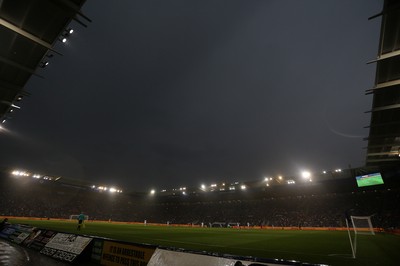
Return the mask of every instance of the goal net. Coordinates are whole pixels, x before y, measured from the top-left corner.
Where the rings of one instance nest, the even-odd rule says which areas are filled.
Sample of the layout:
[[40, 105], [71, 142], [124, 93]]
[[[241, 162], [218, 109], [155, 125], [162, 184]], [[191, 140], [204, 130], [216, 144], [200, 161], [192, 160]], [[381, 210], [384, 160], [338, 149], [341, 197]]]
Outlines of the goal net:
[[[70, 215], [69, 218], [71, 220], [78, 220], [78, 216], [80, 215]], [[88, 215], [84, 215], [85, 219], [84, 217], [84, 220], [87, 221], [89, 220], [89, 216]]]
[[[353, 258], [356, 258], [357, 244], [357, 236], [360, 235], [375, 235], [374, 229], [372, 225], [371, 218], [371, 216], [350, 216], [349, 222], [346, 218], [346, 222], [350, 244], [352, 251]], [[352, 237], [351, 231], [353, 231], [353, 235]], [[351, 221], [351, 225], [349, 225], [350, 220]]]
[[351, 216], [350, 215], [353, 226], [355, 234], [362, 234], [371, 235], [375, 235], [374, 229], [371, 222], [371, 216]]

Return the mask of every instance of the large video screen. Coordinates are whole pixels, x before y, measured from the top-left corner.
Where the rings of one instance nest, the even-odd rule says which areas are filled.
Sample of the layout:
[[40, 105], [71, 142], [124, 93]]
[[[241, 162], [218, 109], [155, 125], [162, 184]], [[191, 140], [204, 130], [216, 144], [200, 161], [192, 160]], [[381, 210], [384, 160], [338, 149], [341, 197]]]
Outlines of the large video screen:
[[380, 173], [371, 173], [373, 174], [369, 174], [360, 176], [356, 176], [356, 179], [358, 187], [362, 187], [369, 186], [385, 184], [384, 183], [383, 179]]

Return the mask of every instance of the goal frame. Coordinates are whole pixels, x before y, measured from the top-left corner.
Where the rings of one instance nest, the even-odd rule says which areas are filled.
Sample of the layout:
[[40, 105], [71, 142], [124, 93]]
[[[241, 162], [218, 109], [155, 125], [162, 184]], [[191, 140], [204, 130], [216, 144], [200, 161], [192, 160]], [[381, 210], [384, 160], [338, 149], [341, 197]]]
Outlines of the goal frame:
[[[375, 235], [375, 233], [371, 220], [371, 216], [350, 216], [351, 226], [354, 232], [354, 239], [352, 239], [350, 230], [351, 231], [348, 219], [345, 219], [347, 227], [348, 234], [351, 248], [352, 250], [352, 256], [355, 260], [356, 256], [357, 246], [357, 237], [359, 234], [368, 235]], [[362, 219], [366, 220], [368, 224], [368, 228], [366, 227], [362, 227], [358, 228], [355, 224], [357, 223], [353, 222], [358, 219]]]

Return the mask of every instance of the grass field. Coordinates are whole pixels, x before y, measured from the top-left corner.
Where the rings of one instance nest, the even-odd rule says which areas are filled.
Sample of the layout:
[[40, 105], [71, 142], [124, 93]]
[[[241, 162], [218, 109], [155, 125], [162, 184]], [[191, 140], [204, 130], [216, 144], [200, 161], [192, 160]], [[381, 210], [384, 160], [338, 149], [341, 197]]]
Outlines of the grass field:
[[381, 233], [374, 236], [368, 235], [359, 235], [357, 245], [357, 259], [351, 258], [351, 250], [348, 236], [346, 231], [319, 231], [273, 230], [218, 228], [193, 228], [185, 227], [147, 226], [136, 224], [119, 224], [95, 222], [88, 222], [82, 231], [76, 231], [76, 222], [62, 221], [56, 221], [24, 220], [10, 219], [10, 223], [21, 223], [63, 232], [78, 233], [94, 236], [98, 236], [131, 242], [151, 244], [169, 247], [173, 247], [235, 255], [252, 256], [262, 258], [275, 258], [313, 263], [320, 263], [332, 265], [400, 265], [400, 236]]

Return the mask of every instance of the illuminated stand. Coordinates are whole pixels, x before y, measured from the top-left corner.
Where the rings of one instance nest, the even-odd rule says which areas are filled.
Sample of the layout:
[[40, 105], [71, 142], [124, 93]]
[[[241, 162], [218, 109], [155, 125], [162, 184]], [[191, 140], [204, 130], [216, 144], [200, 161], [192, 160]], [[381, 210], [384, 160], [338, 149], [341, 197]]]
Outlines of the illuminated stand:
[[353, 230], [354, 232], [354, 238], [352, 239], [350, 231], [351, 231], [350, 228], [348, 220], [346, 218], [346, 222], [350, 243], [351, 248], [352, 250], [352, 254], [353, 258], [356, 258], [357, 242], [357, 235], [361, 234], [366, 235], [375, 235], [374, 228], [373, 228], [371, 220], [371, 216], [350, 216]]

